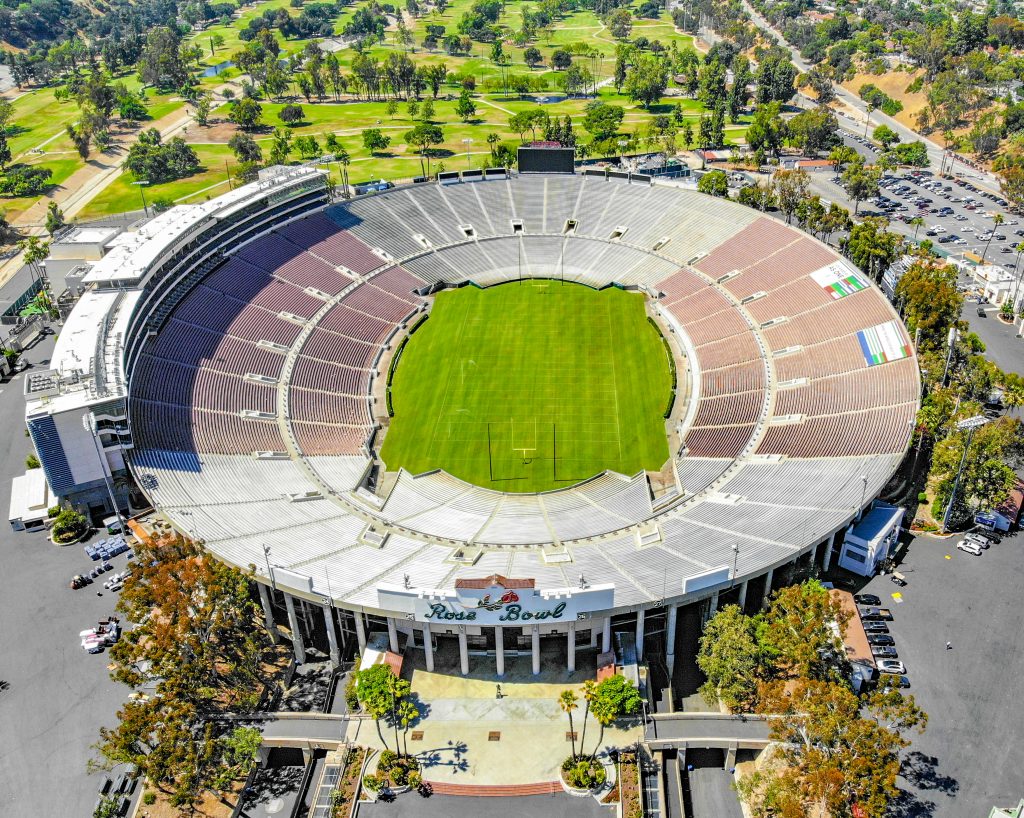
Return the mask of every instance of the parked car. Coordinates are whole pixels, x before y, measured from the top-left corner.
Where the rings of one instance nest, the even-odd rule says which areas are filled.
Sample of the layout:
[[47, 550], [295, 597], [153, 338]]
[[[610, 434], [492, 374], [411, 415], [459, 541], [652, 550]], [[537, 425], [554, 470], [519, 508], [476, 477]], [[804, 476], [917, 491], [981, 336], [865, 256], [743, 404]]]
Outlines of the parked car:
[[902, 661], [891, 659], [881, 659], [876, 662], [876, 666], [881, 673], [886, 674], [892, 674], [901, 675], [907, 672], [905, 665]]
[[873, 606], [881, 606], [881, 599], [877, 596], [873, 594], [859, 594], [854, 596], [855, 602], [860, 605]]
[[878, 658], [887, 659], [898, 659], [898, 654], [895, 648], [890, 646], [873, 646], [871, 648], [872, 655]]
[[970, 532], [964, 535], [964, 541], [976, 544], [978, 546], [983, 549], [988, 549], [991, 544], [988, 538], [981, 535], [975, 532]]
[[861, 616], [863, 620], [892, 621], [893, 618], [890, 609], [871, 607], [870, 608], [866, 608], [861, 611]]
[[864, 621], [863, 624], [864, 630], [869, 634], [876, 633], [880, 633], [884, 634], [889, 632], [887, 624], [882, 621]]
[[991, 531], [983, 529], [976, 529], [964, 537], [967, 538], [971, 537], [985, 540], [990, 544], [1000, 544], [1002, 540], [1000, 535]]
[[982, 552], [982, 548], [975, 543], [963, 540], [957, 543], [957, 549], [976, 556], [980, 556]]
[[867, 638], [870, 645], [893, 646], [895, 645], [895, 641], [892, 636], [885, 634], [869, 634]]
[[881, 676], [879, 682], [879, 687], [885, 689], [895, 688], [898, 689], [907, 689], [911, 687], [909, 678], [905, 675], [892, 674], [886, 673]]

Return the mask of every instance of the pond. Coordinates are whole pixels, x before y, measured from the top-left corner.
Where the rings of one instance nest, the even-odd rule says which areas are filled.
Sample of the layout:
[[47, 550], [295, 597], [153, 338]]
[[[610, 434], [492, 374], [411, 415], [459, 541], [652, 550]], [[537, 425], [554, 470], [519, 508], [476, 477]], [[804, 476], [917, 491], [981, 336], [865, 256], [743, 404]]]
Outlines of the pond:
[[215, 76], [219, 74], [223, 71], [235, 65], [234, 61], [225, 61], [216, 65], [207, 67], [201, 74], [201, 77], [207, 78]]

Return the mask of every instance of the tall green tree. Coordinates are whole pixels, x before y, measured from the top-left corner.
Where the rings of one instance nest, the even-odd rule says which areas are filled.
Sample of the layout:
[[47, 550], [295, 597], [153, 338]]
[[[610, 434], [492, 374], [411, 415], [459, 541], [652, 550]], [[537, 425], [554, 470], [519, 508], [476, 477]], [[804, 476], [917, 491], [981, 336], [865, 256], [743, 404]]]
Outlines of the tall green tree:
[[645, 55], [638, 58], [628, 72], [624, 86], [624, 92], [632, 101], [641, 103], [645, 109], [649, 109], [651, 105], [660, 100], [667, 88], [669, 76], [666, 61], [652, 55]]
[[757, 640], [755, 623], [735, 605], [727, 605], [718, 611], [708, 622], [700, 639], [697, 657], [697, 665], [707, 678], [700, 691], [709, 705], [720, 701], [731, 710], [747, 711], [752, 708], [757, 694], [758, 673], [761, 665], [761, 650]]
[[848, 236], [842, 242], [841, 247], [847, 256], [874, 281], [879, 281], [882, 274], [899, 255], [903, 246], [903, 237], [887, 230], [888, 221], [880, 217], [868, 217], [853, 225]]

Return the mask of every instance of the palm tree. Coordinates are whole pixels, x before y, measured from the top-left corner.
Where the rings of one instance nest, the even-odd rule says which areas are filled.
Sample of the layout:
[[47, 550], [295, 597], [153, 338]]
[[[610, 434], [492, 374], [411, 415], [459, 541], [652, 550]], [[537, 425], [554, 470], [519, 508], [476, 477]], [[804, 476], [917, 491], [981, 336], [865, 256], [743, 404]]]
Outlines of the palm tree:
[[916, 240], [918, 235], [918, 230], [924, 223], [923, 217], [916, 216], [907, 223], [915, 227], [913, 239]]
[[984, 262], [991, 242], [997, 228], [1004, 223], [1005, 220], [1002, 214], [995, 214], [993, 221], [994, 225], [989, 234], [989, 237], [986, 243], [982, 256], [982, 262]]
[[339, 148], [335, 153], [335, 157], [342, 169], [343, 198], [349, 198], [350, 194], [349, 186], [348, 167], [351, 161], [351, 157], [348, 151], [344, 148]]
[[589, 679], [583, 682], [583, 696], [585, 701], [585, 705], [583, 717], [583, 724], [580, 743], [581, 753], [584, 753], [584, 745], [588, 719], [592, 702], [594, 701], [596, 694], [596, 682]]
[[571, 753], [574, 761], [577, 759], [574, 728], [573, 725], [573, 711], [577, 709], [578, 696], [572, 689], [567, 689], [562, 691], [559, 697], [559, 704], [561, 709], [568, 714], [570, 729]]
[[1024, 253], [1024, 243], [1019, 243], [1015, 246], [1016, 256], [1014, 267], [1014, 274], [1015, 282], [1013, 298], [1013, 305], [1019, 312], [1019, 306], [1018, 297], [1022, 274], [1020, 268], [1020, 258], [1023, 251]]

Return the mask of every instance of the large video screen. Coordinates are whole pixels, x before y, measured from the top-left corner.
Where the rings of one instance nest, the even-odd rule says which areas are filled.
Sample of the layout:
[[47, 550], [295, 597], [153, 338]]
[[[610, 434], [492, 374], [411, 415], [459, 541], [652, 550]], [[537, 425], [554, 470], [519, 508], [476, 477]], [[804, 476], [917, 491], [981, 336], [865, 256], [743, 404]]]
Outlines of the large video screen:
[[534, 147], [527, 146], [518, 148], [518, 167], [520, 173], [574, 173], [575, 150], [570, 147]]

